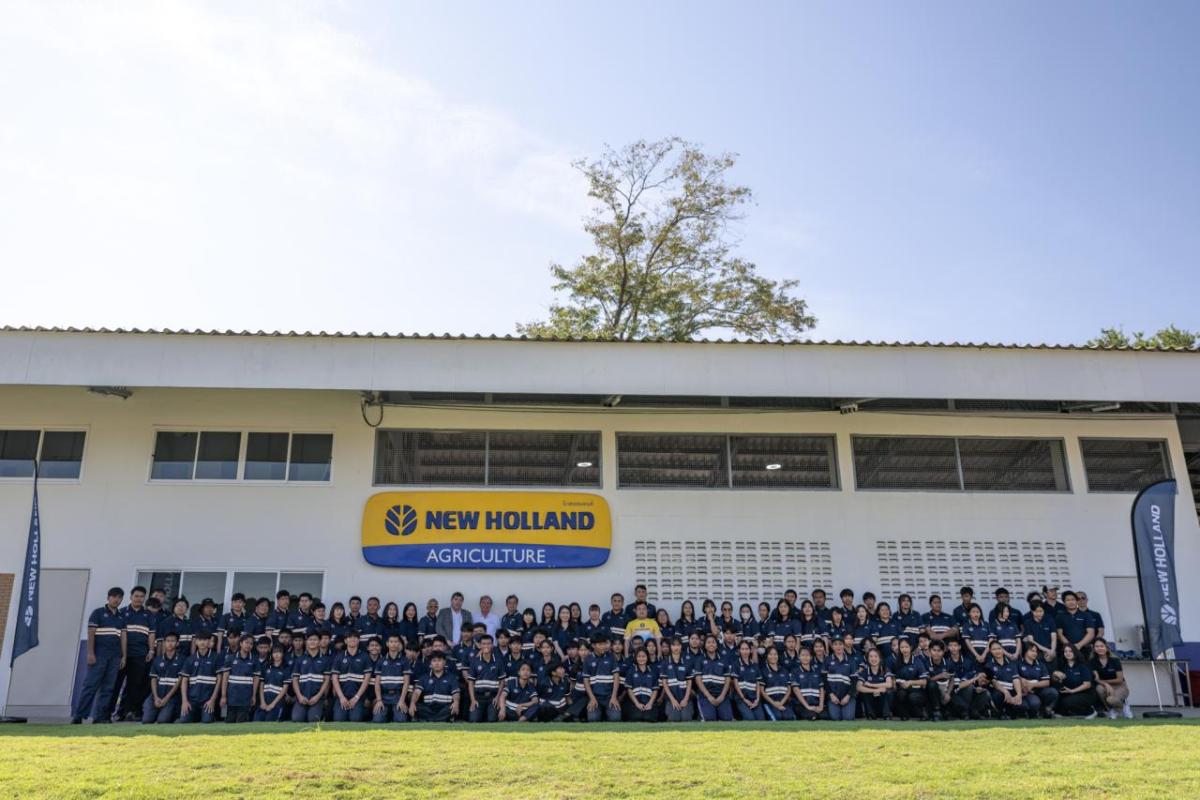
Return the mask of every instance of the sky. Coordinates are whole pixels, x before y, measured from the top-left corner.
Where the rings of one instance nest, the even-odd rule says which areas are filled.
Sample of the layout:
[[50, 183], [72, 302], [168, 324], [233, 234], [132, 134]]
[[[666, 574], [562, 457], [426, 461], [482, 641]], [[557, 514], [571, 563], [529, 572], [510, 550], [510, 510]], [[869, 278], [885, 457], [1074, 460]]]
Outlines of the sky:
[[796, 279], [818, 322], [811, 339], [1081, 343], [1105, 326], [1152, 331], [1169, 323], [1200, 329], [1200, 3], [1127, 3], [475, 2], [207, 2], [81, 3], [0, 1], [0, 324], [503, 334], [544, 315], [552, 299], [549, 264], [571, 264], [589, 249], [580, 224], [589, 209], [585, 186], [570, 162], [637, 139], [679, 135], [712, 151], [739, 154], [732, 177], [754, 191], [754, 202], [735, 232], [739, 253], [770, 277]]

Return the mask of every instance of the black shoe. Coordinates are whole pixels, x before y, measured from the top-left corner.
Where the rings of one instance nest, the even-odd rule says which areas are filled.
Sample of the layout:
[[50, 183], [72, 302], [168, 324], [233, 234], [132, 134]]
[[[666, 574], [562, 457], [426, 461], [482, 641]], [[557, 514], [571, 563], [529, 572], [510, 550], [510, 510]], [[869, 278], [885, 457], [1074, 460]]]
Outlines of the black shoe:
[[82, 725], [82, 719], [78, 717], [72, 717], [70, 721], [70, 725]]
[[933, 722], [938, 722], [942, 721], [942, 716], [940, 712], [934, 712], [931, 718]]
[[92, 725], [100, 724], [111, 724], [113, 720], [106, 718], [102, 718], [98, 719], [94, 719]]

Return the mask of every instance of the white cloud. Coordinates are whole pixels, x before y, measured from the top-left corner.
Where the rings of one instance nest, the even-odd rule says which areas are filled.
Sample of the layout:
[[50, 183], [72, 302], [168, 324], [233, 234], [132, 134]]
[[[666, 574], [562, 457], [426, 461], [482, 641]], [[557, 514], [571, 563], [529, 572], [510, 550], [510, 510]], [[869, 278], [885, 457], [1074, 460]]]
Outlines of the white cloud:
[[[489, 258], [488, 240], [513, 227], [540, 232], [544, 246], [511, 252], [510, 269], [523, 263], [540, 286], [547, 282], [541, 268], [553, 255], [548, 242], [573, 236], [586, 209], [585, 187], [570, 165], [574, 153], [485, 104], [455, 101], [417, 77], [399, 73], [355, 35], [323, 18], [306, 4], [239, 4], [225, 7], [185, 2], [66, 5], [38, 2], [0, 7], [0, 269], [6, 277], [19, 273], [0, 300], [4, 321], [69, 323], [287, 325], [407, 328], [395, 316], [430, 314], [429, 304], [413, 300], [375, 321], [320, 310], [308, 315], [246, 296], [258, 290], [304, 303], [299, 281], [324, 287], [329, 300], [350, 301], [364, 285], [384, 277], [432, 291], [431, 272], [445, 278], [466, 260]], [[44, 307], [62, 316], [34, 318], [51, 274], [79, 291]], [[194, 292], [193, 299], [175, 300], [180, 286]], [[479, 241], [463, 241], [466, 220]], [[447, 321], [443, 327], [470, 327], [469, 321]], [[485, 317], [483, 327], [508, 327]]]

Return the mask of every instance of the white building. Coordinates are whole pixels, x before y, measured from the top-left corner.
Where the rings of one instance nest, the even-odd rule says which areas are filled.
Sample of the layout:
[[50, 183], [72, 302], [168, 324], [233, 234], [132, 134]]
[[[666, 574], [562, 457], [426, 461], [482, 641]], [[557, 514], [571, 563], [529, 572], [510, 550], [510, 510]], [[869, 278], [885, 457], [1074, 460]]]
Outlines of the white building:
[[[886, 600], [910, 591], [923, 611], [930, 592], [948, 593], [953, 607], [959, 585], [972, 584], [986, 604], [1001, 584], [1017, 599], [1047, 583], [1086, 589], [1117, 641], [1131, 648], [1140, 617], [1128, 516], [1135, 489], [1159, 477], [1178, 477], [1177, 551], [1184, 638], [1200, 641], [1200, 537], [1186, 465], [1200, 450], [1200, 353], [951, 344], [556, 342], [502, 338], [4, 329], [0, 336], [0, 573], [20, 576], [30, 510], [32, 458], [40, 454], [44, 571], [41, 645], [8, 670], [13, 624], [4, 632], [0, 690], [10, 713], [65, 714], [85, 618], [112, 585], [159, 584], [192, 600], [308, 590], [330, 602], [356, 594], [418, 603], [462, 589], [471, 609], [480, 594], [519, 593], [523, 607], [574, 600], [607, 604], [608, 593], [647, 583], [651, 599], [676, 614], [682, 599], [774, 600], [786, 589], [873, 590]], [[611, 509], [611, 554], [602, 566], [584, 569], [448, 569], [379, 567], [363, 558], [363, 508], [377, 492], [494, 491], [599, 494]]]

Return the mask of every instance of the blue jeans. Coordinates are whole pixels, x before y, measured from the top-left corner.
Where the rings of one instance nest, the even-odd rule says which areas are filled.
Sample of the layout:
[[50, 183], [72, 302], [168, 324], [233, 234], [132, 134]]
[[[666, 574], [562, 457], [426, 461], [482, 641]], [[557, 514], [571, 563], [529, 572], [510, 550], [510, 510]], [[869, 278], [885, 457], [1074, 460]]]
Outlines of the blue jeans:
[[180, 709], [180, 699], [177, 694], [160, 708], [155, 708], [153, 695], [147, 697], [143, 705], [142, 724], [165, 724], [174, 722]]
[[303, 705], [297, 701], [293, 706], [291, 718], [293, 722], [308, 723], [313, 723], [321, 721], [324, 709], [324, 703], [320, 702], [313, 705]]
[[753, 708], [750, 708], [739, 696], [734, 702], [739, 718], [744, 721], [761, 721], [765, 720], [765, 716], [762, 702]]
[[182, 713], [176, 721], [178, 723], [212, 723], [216, 721], [216, 713], [204, 710], [205, 701], [191, 702], [189, 710], [186, 714]]
[[348, 709], [344, 709], [340, 701], [335, 697], [333, 701], [333, 721], [338, 722], [362, 722], [364, 717], [364, 700], [361, 698]]
[[88, 669], [73, 717], [80, 719], [93, 716], [94, 707], [102, 714], [112, 706], [112, 697], [119, 671], [121, 657], [119, 653], [113, 654], [97, 654], [95, 664]]
[[260, 708], [255, 709], [253, 718], [255, 722], [279, 722], [283, 717], [285, 706], [285, 702], [280, 702], [270, 710], [266, 711]]
[[714, 721], [733, 721], [732, 705], [727, 695], [719, 705], [715, 706], [701, 693], [697, 698], [697, 704], [701, 721], [705, 722]]
[[830, 720], [837, 721], [852, 721], [855, 719], [856, 707], [856, 700], [852, 696], [846, 705], [839, 705], [831, 701], [828, 704], [827, 708]]

